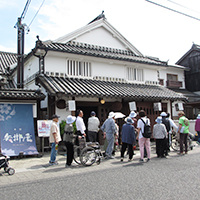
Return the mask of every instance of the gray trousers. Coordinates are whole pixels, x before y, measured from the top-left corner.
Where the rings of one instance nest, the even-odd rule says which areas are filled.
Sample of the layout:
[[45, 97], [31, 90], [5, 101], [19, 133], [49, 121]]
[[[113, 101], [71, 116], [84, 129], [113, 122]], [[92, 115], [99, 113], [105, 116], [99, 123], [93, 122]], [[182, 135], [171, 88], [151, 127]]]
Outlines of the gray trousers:
[[88, 131], [88, 136], [89, 142], [97, 142], [97, 132], [92, 131]]
[[106, 134], [106, 137], [108, 144], [106, 151], [106, 155], [110, 157], [112, 156], [112, 152], [114, 147], [114, 134]]

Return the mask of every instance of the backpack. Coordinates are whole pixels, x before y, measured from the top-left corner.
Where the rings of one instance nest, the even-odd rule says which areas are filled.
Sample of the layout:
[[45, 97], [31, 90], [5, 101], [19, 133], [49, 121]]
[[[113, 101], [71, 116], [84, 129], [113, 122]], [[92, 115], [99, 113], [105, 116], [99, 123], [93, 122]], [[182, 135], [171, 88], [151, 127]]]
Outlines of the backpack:
[[185, 116], [184, 122], [185, 126], [188, 126], [189, 125], [189, 121]]
[[162, 122], [165, 126], [168, 133], [171, 129], [170, 121], [168, 119], [164, 118], [162, 118]]
[[143, 119], [141, 119], [144, 124], [144, 132], [142, 134], [144, 138], [150, 138], [152, 133], [151, 130], [151, 126], [147, 124], [148, 120], [147, 119], [146, 124]]

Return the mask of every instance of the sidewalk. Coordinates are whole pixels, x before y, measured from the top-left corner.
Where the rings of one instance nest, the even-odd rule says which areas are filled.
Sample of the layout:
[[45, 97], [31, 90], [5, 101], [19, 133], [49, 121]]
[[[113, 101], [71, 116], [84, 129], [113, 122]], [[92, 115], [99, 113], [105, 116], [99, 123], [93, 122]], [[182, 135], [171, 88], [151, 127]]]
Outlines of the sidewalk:
[[[139, 150], [135, 150], [136, 155], [134, 155], [132, 162], [128, 162], [128, 157], [124, 157], [124, 162], [120, 162], [120, 151], [116, 152], [115, 159], [103, 159], [99, 166], [95, 162], [92, 166], [86, 167], [81, 165], [77, 165], [74, 161], [71, 168], [65, 168], [66, 156], [58, 154], [57, 157], [58, 165], [50, 166], [48, 164], [50, 156], [50, 152], [45, 153], [42, 158], [33, 157], [29, 158], [15, 159], [11, 159], [9, 165], [15, 169], [15, 174], [11, 176], [5, 173], [3, 169], [0, 170], [0, 187], [12, 183], [20, 183], [37, 180], [42, 180], [54, 177], [56, 178], [65, 175], [72, 175], [82, 173], [89, 173], [98, 170], [104, 170], [118, 167], [122, 166], [123, 167], [129, 165], [138, 165], [139, 163], [140, 154]], [[156, 158], [155, 147], [155, 143], [152, 143], [151, 148], [151, 153], [152, 163]], [[195, 146], [193, 150], [189, 152], [187, 156], [194, 153], [200, 153], [200, 146]], [[177, 152], [172, 150], [168, 159], [170, 159], [177, 155]], [[163, 159], [160, 160], [164, 161]]]

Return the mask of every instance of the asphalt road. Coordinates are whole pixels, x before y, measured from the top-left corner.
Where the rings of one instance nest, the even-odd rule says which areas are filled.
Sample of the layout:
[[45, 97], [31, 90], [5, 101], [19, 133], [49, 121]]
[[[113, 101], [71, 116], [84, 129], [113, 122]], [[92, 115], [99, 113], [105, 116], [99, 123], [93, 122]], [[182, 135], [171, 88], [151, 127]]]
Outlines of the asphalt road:
[[[159, 159], [154, 156], [149, 163], [139, 163], [138, 159], [131, 162], [124, 161], [122, 164], [119, 158], [113, 159], [108, 167], [99, 169], [95, 167], [91, 170], [93, 166], [89, 167], [85, 167], [81, 173], [73, 173], [73, 170], [78, 170], [73, 168], [65, 170], [72, 170], [71, 173], [66, 174], [64, 170], [62, 176], [47, 178], [40, 180], [16, 183], [3, 186], [0, 187], [0, 200], [6, 200], [13, 199], [17, 200], [32, 199], [30, 200], [41, 199], [88, 199], [92, 200], [99, 199], [160, 199], [168, 199], [195, 200], [200, 199], [200, 147], [198, 150], [183, 156], [179, 156], [174, 153], [169, 159]], [[99, 165], [103, 165], [106, 163], [102, 163]]]

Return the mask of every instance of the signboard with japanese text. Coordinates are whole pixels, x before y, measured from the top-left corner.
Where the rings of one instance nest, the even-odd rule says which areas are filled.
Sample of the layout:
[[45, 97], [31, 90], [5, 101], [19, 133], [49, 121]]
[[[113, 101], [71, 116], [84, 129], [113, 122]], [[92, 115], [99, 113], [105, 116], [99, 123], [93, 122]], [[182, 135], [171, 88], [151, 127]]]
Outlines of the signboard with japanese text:
[[162, 106], [161, 102], [158, 102], [153, 104], [154, 108], [154, 111], [162, 111]]
[[37, 120], [37, 124], [38, 134], [39, 137], [49, 137], [50, 135], [50, 129], [52, 122], [52, 120]]
[[38, 152], [36, 148], [35, 139], [34, 125], [33, 116], [33, 111], [32, 104], [0, 104], [0, 127], [1, 147], [1, 151], [4, 155], [13, 156], [17, 156], [21, 153], [23, 153], [23, 155], [31, 155], [38, 154]]
[[136, 105], [136, 103], [134, 102], [129, 102], [129, 105], [130, 111], [136, 111], [137, 110]]
[[71, 111], [75, 111], [76, 109], [76, 105], [74, 100], [69, 100], [68, 102], [68, 106], [67, 110]]

